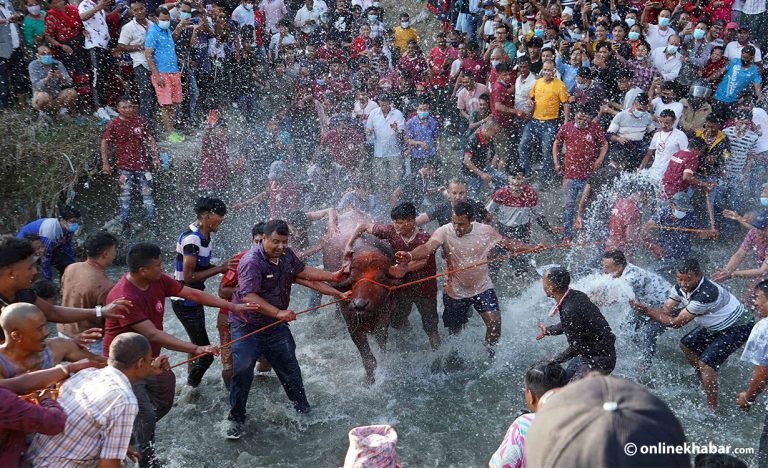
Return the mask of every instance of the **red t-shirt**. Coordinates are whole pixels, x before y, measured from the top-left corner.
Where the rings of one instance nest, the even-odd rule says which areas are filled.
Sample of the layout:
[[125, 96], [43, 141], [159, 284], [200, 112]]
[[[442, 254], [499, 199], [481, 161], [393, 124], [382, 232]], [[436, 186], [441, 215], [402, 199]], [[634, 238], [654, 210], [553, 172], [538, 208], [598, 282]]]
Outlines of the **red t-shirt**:
[[341, 132], [335, 128], [327, 132], [322, 138], [320, 143], [322, 147], [326, 149], [333, 160], [344, 167], [351, 170], [357, 169], [363, 158], [362, 149], [365, 139], [362, 133], [354, 130], [349, 130], [345, 132]]
[[667, 197], [670, 198], [678, 192], [684, 192], [688, 190], [689, 184], [683, 180], [683, 174], [687, 171], [695, 174], [697, 170], [699, 162], [697, 155], [687, 150], [681, 150], [672, 155], [662, 179], [662, 186]]
[[[497, 81], [493, 83], [491, 90], [490, 101], [491, 113], [499, 126], [506, 129], [513, 128], [515, 117], [512, 113], [501, 112], [495, 109], [495, 105], [497, 102], [509, 108], [514, 108], [514, 97], [515, 89], [513, 85], [508, 83], [504, 84], [497, 80]], [[514, 77], [512, 82], [514, 84]]]
[[145, 120], [140, 117], [136, 117], [131, 119], [125, 119], [121, 117], [111, 120], [106, 126], [103, 137], [104, 140], [113, 143], [115, 151], [116, 165], [118, 169], [141, 172], [148, 171], [150, 167], [146, 151], [146, 143], [148, 138], [151, 134]]
[[589, 179], [593, 172], [593, 165], [597, 157], [597, 152], [601, 145], [606, 142], [605, 134], [598, 124], [590, 121], [587, 128], [581, 129], [576, 128], [575, 123], [571, 121], [563, 125], [557, 134], [555, 138], [560, 141], [565, 143], [566, 147], [565, 160], [565, 178], [569, 179], [584, 180]]
[[476, 83], [485, 83], [490, 70], [490, 66], [488, 62], [470, 57], [466, 57], [462, 62], [460, 70], [468, 73], [472, 75]]
[[[372, 231], [373, 235], [389, 242], [394, 251], [410, 251], [428, 242], [431, 236], [427, 233], [420, 230], [410, 242], [406, 242], [395, 230], [394, 226], [387, 224], [374, 224]], [[436, 297], [437, 293], [437, 283], [436, 278], [404, 289], [406, 295], [413, 297]], [[408, 273], [403, 278], [404, 283], [413, 281], [428, 277], [436, 274], [436, 264], [434, 252], [428, 257], [426, 265], [421, 270]]]
[[640, 222], [640, 212], [639, 208], [634, 200], [630, 198], [620, 198], [614, 205], [609, 218], [609, 236], [608, 245], [612, 248], [623, 250], [628, 248], [630, 239], [627, 238], [627, 232], [628, 228]]
[[[107, 295], [106, 303], [109, 303], [117, 299], [128, 299], [132, 304], [122, 319], [107, 318], [105, 322], [103, 344], [103, 355], [108, 356], [110, 344], [117, 335], [134, 331], [132, 326], [149, 319], [158, 330], [163, 330], [164, 306], [165, 298], [177, 295], [183, 287], [179, 282], [164, 273], [159, 280], [152, 282], [147, 290], [141, 290], [128, 280], [128, 274], [125, 274]], [[159, 356], [161, 348], [159, 344], [151, 343], [153, 357]]]
[[[220, 282], [220, 287], [235, 287], [238, 282], [238, 274], [237, 269], [228, 269], [224, 274]], [[235, 255], [233, 258], [238, 261], [249, 251], [247, 250]], [[220, 308], [218, 313], [223, 315], [228, 316], [229, 310]]]
[[263, 43], [263, 36], [264, 26], [266, 22], [265, 19], [264, 13], [258, 9], [254, 9], [254, 15], [255, 25], [254, 34], [257, 47], [261, 47]]
[[[430, 77], [430, 83], [433, 87], [440, 88], [444, 88], [449, 86], [450, 74], [450, 65], [458, 56], [457, 50], [452, 47], [447, 47], [445, 51], [441, 51], [438, 47], [434, 47], [429, 51], [428, 58], [431, 72]], [[448, 61], [448, 65], [445, 66], [446, 61]]]

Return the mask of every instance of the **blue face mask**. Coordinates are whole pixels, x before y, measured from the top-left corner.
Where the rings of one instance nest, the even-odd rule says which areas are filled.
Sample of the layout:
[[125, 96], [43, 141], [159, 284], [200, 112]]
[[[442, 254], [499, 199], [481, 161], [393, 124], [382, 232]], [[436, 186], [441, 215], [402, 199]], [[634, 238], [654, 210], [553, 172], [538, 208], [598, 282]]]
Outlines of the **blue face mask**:
[[630, 26], [630, 28], [636, 24], [636, 20], [632, 18], [627, 18], [626, 20], [625, 18], [625, 23], [626, 23], [629, 28]]
[[378, 17], [377, 15], [368, 15], [368, 21], [372, 23], [377, 21]]
[[693, 31], [693, 37], [698, 40], [703, 39], [705, 35], [705, 31], [700, 29], [697, 29]]
[[667, 46], [667, 51], [671, 54], [676, 54], [678, 50], [678, 46], [670, 45]]
[[765, 207], [768, 207], [768, 197], [760, 197], [760, 204]]
[[170, 27], [170, 21], [168, 20], [162, 21], [164, 20], [160, 20], [157, 24], [159, 28], [163, 29], [164, 30], [168, 30]]
[[485, 15], [490, 17], [494, 15], [494, 12], [491, 10], [485, 10]]
[[69, 223], [67, 227], [67, 231], [70, 233], [75, 233], [79, 227], [79, 224], [77, 223]]
[[324, 79], [318, 79], [316, 80], [318, 85], [320, 86], [324, 86], [326, 83]]
[[635, 31], [630, 31], [628, 34], [628, 36], [629, 40], [634, 41], [639, 39], [640, 37], [640, 33]]
[[[427, 111], [418, 111], [417, 114], [420, 119], [427, 119], [429, 115], [429, 112]], [[766, 200], [768, 200], [767, 198]]]
[[180, 20], [191, 19], [192, 15], [191, 12], [185, 12], [181, 11], [179, 15]]
[[544, 36], [544, 30], [542, 29], [538, 29], [538, 28], [534, 30], [534, 36], [539, 38]]
[[669, 26], [670, 22], [670, 18], [659, 18], [658, 23], [658, 25], [664, 27]]
[[40, 58], [40, 62], [45, 65], [51, 65], [53, 62], [53, 57], [50, 55], [43, 55], [38, 58]]

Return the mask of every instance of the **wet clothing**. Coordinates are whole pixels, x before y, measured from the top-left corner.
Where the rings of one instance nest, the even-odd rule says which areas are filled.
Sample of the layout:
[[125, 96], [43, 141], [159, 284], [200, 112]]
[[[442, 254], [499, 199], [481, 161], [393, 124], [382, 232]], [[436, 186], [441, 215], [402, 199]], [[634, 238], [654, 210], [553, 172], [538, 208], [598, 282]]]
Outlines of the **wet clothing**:
[[74, 248], [72, 243], [73, 233], [65, 232], [62, 228], [58, 218], [41, 218], [26, 225], [20, 230], [16, 237], [23, 238], [25, 234], [33, 234], [38, 235], [45, 248], [45, 252], [42, 261], [42, 274], [45, 279], [52, 280], [52, 267], [56, 267], [60, 274], [63, 274], [65, 268], [69, 265], [75, 262], [74, 253]]
[[[18, 372], [15, 366], [10, 360], [0, 353], [0, 368], [2, 368], [4, 379], [12, 378], [18, 375]], [[47, 342], [46, 341], [42, 354], [42, 362], [39, 369], [34, 370], [40, 370], [49, 369], [55, 365], [52, 352]]]
[[[451, 223], [453, 208], [450, 201], [445, 201], [445, 202], [432, 206], [426, 213], [430, 220], [434, 220], [441, 226]], [[488, 212], [484, 206], [480, 202], [470, 199], [466, 201], [473, 206], [474, 216], [473, 221], [480, 223], [484, 223]]]
[[[406, 251], [410, 252], [419, 246], [428, 242], [430, 238], [430, 234], [420, 230], [416, 232], [412, 239], [407, 240], [400, 236], [395, 230], [394, 226], [390, 224], [374, 224], [371, 231], [372, 235], [385, 240], [392, 246], [393, 251]], [[437, 280], [434, 279], [399, 290], [409, 296], [435, 298], [437, 294]], [[403, 277], [402, 282], [407, 283], [431, 276], [436, 274], [436, 264], [434, 252], [427, 258], [426, 265], [420, 270], [408, 273]]]
[[[188, 230], [182, 233], [177, 240], [176, 248], [175, 271], [175, 278], [181, 285], [185, 285], [193, 289], [204, 290], [205, 286], [203, 281], [199, 281], [187, 284], [184, 282], [183, 267], [184, 257], [191, 255], [196, 256], [196, 262], [195, 271], [203, 271], [208, 269], [212, 266], [210, 262], [212, 255], [212, 241], [210, 237], [205, 237], [199, 230], [195, 224], [190, 224]], [[194, 301], [185, 300], [183, 304], [188, 306], [197, 305]]]
[[53, 399], [44, 399], [39, 405], [30, 403], [19, 398], [17, 394], [5, 388], [0, 388], [0, 466], [9, 467], [23, 466], [23, 461], [27, 446], [27, 438], [28, 434], [37, 432], [50, 435], [58, 434], [64, 431], [67, 417], [60, 405]]
[[615, 344], [615, 337], [607, 321], [597, 306], [593, 304], [587, 295], [581, 291], [570, 289], [562, 300], [558, 310], [560, 317], [560, 323], [546, 327], [546, 335], [558, 335], [565, 334], [568, 342], [568, 348], [554, 357], [553, 361], [560, 363], [579, 357], [593, 370], [598, 370], [609, 375], [615, 366], [616, 355]]

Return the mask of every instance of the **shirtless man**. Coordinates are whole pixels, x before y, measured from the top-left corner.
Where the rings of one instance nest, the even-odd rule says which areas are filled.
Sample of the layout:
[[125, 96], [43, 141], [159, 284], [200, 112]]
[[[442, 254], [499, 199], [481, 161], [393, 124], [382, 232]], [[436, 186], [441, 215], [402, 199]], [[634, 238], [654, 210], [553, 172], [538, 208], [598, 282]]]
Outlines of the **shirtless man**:
[[84, 359], [101, 362], [105, 362], [104, 358], [83, 350], [72, 340], [56, 338], [47, 339], [49, 334], [46, 317], [37, 306], [27, 303], [16, 303], [4, 308], [0, 318], [0, 326], [8, 339], [0, 348], [0, 378], [8, 379], [27, 372], [51, 368], [64, 361], [74, 362]]

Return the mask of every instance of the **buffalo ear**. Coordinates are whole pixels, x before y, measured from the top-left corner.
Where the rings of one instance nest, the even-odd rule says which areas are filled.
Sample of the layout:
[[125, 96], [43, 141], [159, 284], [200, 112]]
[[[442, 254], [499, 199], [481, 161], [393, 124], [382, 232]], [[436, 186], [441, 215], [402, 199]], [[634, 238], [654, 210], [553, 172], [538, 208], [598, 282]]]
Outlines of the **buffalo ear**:
[[405, 276], [407, 272], [406, 268], [397, 266], [390, 266], [387, 271], [387, 274], [389, 278], [397, 279], [401, 279]]

